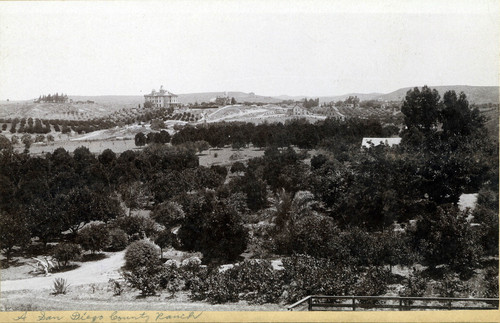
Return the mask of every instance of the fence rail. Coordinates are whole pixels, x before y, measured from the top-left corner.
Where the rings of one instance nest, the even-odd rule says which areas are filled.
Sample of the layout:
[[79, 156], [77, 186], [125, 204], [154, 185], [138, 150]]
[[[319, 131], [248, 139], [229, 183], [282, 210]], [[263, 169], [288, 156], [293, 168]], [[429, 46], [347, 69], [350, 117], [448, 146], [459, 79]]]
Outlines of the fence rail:
[[295, 309], [314, 311], [344, 310], [383, 309], [406, 311], [415, 310], [476, 310], [499, 309], [499, 298], [456, 298], [434, 297], [420, 297], [376, 296], [338, 296], [310, 295], [287, 307], [291, 311]]

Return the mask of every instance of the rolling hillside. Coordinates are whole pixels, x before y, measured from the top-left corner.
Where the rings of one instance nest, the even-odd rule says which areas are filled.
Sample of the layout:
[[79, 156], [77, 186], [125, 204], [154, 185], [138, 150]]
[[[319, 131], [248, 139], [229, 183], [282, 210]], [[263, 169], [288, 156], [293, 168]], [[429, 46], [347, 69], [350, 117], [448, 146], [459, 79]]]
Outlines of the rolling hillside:
[[[74, 102], [61, 104], [51, 103], [34, 104], [31, 100], [4, 102], [0, 102], [0, 118], [29, 117], [47, 119], [57, 118], [62, 119], [81, 120], [107, 116], [120, 110], [131, 110], [144, 103], [144, 97], [140, 95], [83, 96], [70, 95], [69, 97]], [[429, 86], [438, 90], [441, 96], [448, 90], [454, 90], [458, 93], [463, 91], [471, 104], [499, 103], [499, 87], [493, 86]], [[350, 96], [356, 96], [362, 100], [402, 101], [407, 91], [411, 88], [402, 88], [388, 94], [373, 93], [366, 94], [360, 93], [352, 93], [335, 96], [327, 96], [319, 97], [320, 102], [326, 102], [342, 100]], [[228, 97], [234, 97], [238, 103], [248, 102], [270, 104], [275, 104], [285, 100], [301, 100], [306, 96], [293, 96], [283, 95], [274, 97], [268, 96], [261, 96], [253, 93], [239, 92], [227, 92]], [[208, 102], [218, 96], [223, 96], [226, 92], [204, 92], [202, 93], [193, 93], [177, 94], [182, 104]], [[83, 101], [83, 104], [77, 104], [76, 101]], [[96, 103], [87, 103], [88, 100]]]
[[[439, 92], [442, 97], [446, 91], [453, 90], [458, 93], [463, 92], [465, 93], [470, 103], [479, 104], [490, 103], [499, 104], [499, 87], [495, 86], [470, 86], [456, 85], [454, 86], [429, 86], [430, 88], [435, 89]], [[381, 95], [373, 99], [378, 99], [390, 101], [402, 101], [410, 87], [402, 88], [390, 93]]]

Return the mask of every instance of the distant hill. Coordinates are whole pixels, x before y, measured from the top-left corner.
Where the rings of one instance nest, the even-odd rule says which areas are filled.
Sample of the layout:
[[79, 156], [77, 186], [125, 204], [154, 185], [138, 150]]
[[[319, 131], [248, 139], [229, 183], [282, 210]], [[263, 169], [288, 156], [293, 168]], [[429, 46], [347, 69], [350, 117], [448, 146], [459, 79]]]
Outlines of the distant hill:
[[350, 93], [348, 94], [332, 96], [297, 96], [281, 95], [274, 98], [276, 98], [282, 100], [290, 100], [299, 101], [304, 99], [305, 98], [311, 99], [319, 98], [320, 103], [327, 102], [337, 101], [342, 100], [342, 101], [346, 99], [350, 96], [356, 96], [361, 100], [370, 100], [378, 97], [384, 94], [382, 93], [371, 93], [367, 94], [363, 93]]
[[[452, 86], [429, 86], [430, 88], [438, 90], [438, 91], [442, 97], [446, 91], [455, 90], [456, 93], [464, 92], [469, 100], [469, 103], [478, 104], [490, 103], [497, 104], [499, 103], [499, 87], [495, 86], [476, 86], [454, 85]], [[356, 96], [361, 100], [402, 101], [406, 95], [407, 91], [415, 87], [406, 87], [386, 94], [380, 93], [350, 93], [342, 95], [328, 96], [297, 96], [281, 95], [274, 98], [285, 100], [294, 100], [296, 101], [301, 100], [306, 97], [309, 98], [319, 98], [320, 103], [327, 102], [344, 100], [350, 96]], [[419, 86], [420, 89], [423, 86]]]
[[[278, 103], [282, 101], [281, 99], [275, 97], [267, 96], [260, 96], [253, 93], [237, 92], [227, 92], [227, 96], [231, 98], [234, 97], [237, 102], [241, 103], [245, 102], [266, 103]], [[179, 102], [185, 104], [198, 102], [199, 103], [203, 102], [207, 102], [220, 96], [225, 96], [226, 92], [204, 92], [202, 93], [197, 93], [177, 94], [178, 96]]]
[[82, 101], [86, 102], [88, 100], [93, 101], [98, 104], [135, 104], [144, 103], [144, 96], [140, 95], [119, 95], [97, 96], [83, 96], [69, 95], [68, 98], [73, 100], [73, 102]]
[[[479, 104], [490, 103], [499, 104], [499, 87], [495, 86], [472, 86], [456, 85], [454, 86], [428, 86], [432, 89], [436, 89], [440, 93], [441, 97], [448, 91], [453, 90], [458, 93], [463, 92], [465, 93], [468, 99], [469, 103]], [[406, 95], [407, 91], [414, 87], [408, 87], [406, 88], [402, 88], [390, 93], [381, 95], [374, 98], [377, 99], [391, 101], [402, 101]]]
[[320, 102], [327, 102], [343, 100], [347, 99], [350, 96], [357, 96], [361, 101], [368, 100], [372, 100], [377, 98], [382, 95], [384, 94], [380, 93], [370, 93], [366, 94], [362, 93], [348, 93], [350, 94], [346, 94], [337, 96], [331, 96], [319, 97]]

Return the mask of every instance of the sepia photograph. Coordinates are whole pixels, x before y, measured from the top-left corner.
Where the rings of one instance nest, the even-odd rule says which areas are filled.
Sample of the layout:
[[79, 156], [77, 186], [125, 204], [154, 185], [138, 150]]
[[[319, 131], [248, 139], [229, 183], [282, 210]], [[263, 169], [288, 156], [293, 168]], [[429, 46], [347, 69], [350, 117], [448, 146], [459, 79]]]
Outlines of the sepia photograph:
[[[406, 321], [431, 313], [474, 313], [499, 318], [499, 115], [500, 3], [495, 0], [321, 1], [175, 0], [171, 1], [0, 1], [0, 321], [123, 322], [218, 321], [246, 311], [246, 319], [272, 321], [275, 312], [282, 321], [309, 318], [334, 322], [354, 313], [406, 314]], [[270, 313], [263, 317], [253, 317], [251, 312]]]

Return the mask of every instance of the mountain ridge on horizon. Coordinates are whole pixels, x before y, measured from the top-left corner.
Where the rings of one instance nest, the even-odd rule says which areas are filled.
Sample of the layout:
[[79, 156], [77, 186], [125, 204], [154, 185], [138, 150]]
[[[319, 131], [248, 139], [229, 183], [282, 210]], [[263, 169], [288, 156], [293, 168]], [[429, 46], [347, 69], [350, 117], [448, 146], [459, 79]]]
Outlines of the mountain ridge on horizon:
[[[319, 98], [320, 102], [326, 102], [344, 100], [350, 96], [356, 96], [361, 100], [402, 101], [408, 90], [415, 88], [415, 86], [411, 87], [404, 87], [388, 93], [382, 93], [376, 92], [368, 93], [354, 92], [341, 95], [318, 96], [298, 95], [288, 95], [284, 94], [276, 96], [268, 96], [255, 94], [254, 92], [231, 91], [198, 92], [177, 94], [180, 102], [184, 104], [199, 102], [207, 102], [218, 96], [222, 96], [226, 94], [230, 97], [234, 97], [239, 102], [272, 103], [278, 103], [284, 100], [301, 100], [304, 98]], [[427, 87], [437, 90], [442, 97], [446, 91], [453, 90], [458, 93], [463, 92], [465, 93], [470, 103], [476, 104], [493, 103], [498, 104], [500, 100], [499, 96], [500, 86], [450, 85]], [[117, 103], [125, 102], [142, 103], [144, 99], [144, 95], [69, 95], [67, 96], [75, 101], [84, 100], [82, 101], [90, 100], [102, 102], [113, 102]], [[31, 101], [29, 100], [13, 100], [13, 102], [20, 101]], [[416, 86], [421, 89], [424, 86]]]

